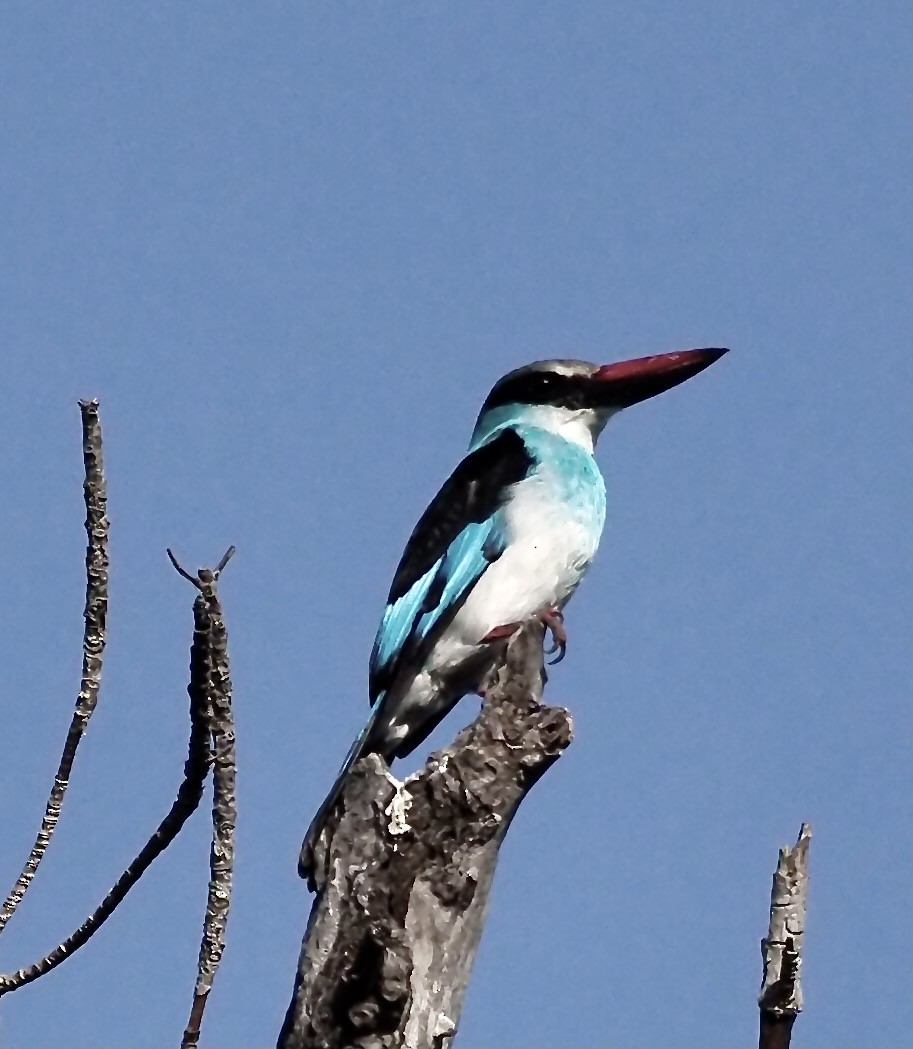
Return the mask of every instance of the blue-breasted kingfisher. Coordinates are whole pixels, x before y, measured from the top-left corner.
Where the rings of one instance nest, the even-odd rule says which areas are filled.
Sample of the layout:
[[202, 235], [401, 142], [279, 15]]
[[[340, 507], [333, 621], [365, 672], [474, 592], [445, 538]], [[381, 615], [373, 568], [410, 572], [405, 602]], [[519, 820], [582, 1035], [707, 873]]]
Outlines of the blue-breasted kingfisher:
[[685, 350], [604, 365], [564, 359], [535, 362], [508, 373], [495, 384], [481, 408], [466, 455], [425, 510], [409, 538], [392, 583], [369, 663], [370, 718], [348, 753], [333, 786], [311, 824], [302, 847], [298, 871], [311, 878], [315, 846], [353, 765], [368, 753], [377, 753], [387, 761], [414, 751], [463, 696], [480, 690], [500, 650], [493, 642], [508, 636], [524, 621], [541, 616], [563, 657], [566, 641], [562, 611], [580, 583], [598, 548], [606, 513], [606, 488], [593, 454], [597, 440], [611, 416], [686, 381], [718, 360], [727, 350], [723, 348]]

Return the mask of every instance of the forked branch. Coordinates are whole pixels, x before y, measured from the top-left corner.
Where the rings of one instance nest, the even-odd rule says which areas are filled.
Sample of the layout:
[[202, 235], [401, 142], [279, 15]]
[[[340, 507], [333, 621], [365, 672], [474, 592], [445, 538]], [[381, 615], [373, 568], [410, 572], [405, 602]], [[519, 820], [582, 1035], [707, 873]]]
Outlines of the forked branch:
[[55, 968], [81, 948], [111, 915], [152, 863], [171, 843], [199, 804], [212, 758], [210, 710], [211, 704], [213, 666], [221, 663], [224, 643], [214, 626], [209, 604], [201, 593], [194, 603], [194, 630], [190, 656], [190, 681], [188, 688], [190, 703], [190, 732], [183, 779], [172, 807], [136, 858], [127, 868], [95, 911], [76, 931], [39, 961], [14, 973], [0, 976], [0, 996], [32, 982]]
[[205, 1008], [224, 949], [233, 878], [236, 817], [236, 765], [231, 683], [225, 622], [217, 587], [219, 576], [235, 552], [233, 545], [225, 553], [215, 570], [201, 568], [195, 577], [180, 565], [171, 550], [166, 551], [175, 569], [200, 591], [194, 605], [195, 618], [206, 618], [209, 639], [207, 682], [208, 699], [206, 713], [212, 750], [214, 784], [212, 818], [213, 833], [210, 860], [210, 880], [191, 1011], [182, 1040], [182, 1049], [194, 1049], [198, 1044]]
[[[213, 836], [210, 885], [192, 1011], [182, 1044], [189, 1049], [197, 1045], [202, 1015], [223, 950], [232, 880], [235, 818], [235, 749], [226, 629], [217, 587], [219, 576], [235, 551], [231, 546], [214, 570], [203, 568], [195, 577], [182, 568], [169, 549], [168, 555], [177, 571], [196, 587], [189, 687], [191, 726], [183, 780], [168, 814], [98, 907], [79, 928], [40, 960], [11, 974], [0, 974], [0, 997], [46, 975], [81, 948], [114, 911], [152, 863], [171, 843], [200, 802], [210, 765], [214, 768]], [[21, 902], [46, 851], [58, 821], [78, 745], [97, 704], [105, 639], [108, 591], [108, 525], [98, 401], [81, 401], [88, 545], [86, 557], [87, 579], [82, 681], [73, 718], [39, 834], [23, 870], [0, 913], [0, 932]]]

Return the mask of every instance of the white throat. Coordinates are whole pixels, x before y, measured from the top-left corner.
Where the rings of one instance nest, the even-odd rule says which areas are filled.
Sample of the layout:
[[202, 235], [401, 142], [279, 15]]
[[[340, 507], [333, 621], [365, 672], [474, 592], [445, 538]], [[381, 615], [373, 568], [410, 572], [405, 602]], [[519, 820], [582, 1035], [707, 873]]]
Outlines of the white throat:
[[593, 454], [596, 441], [609, 419], [616, 412], [612, 410], [573, 409], [548, 405], [524, 405], [512, 404], [489, 410], [478, 419], [472, 438], [472, 448], [484, 440], [496, 429], [505, 425], [518, 424], [540, 428], [557, 435], [585, 449], [589, 454]]
[[524, 412], [524, 423], [546, 430], [582, 447], [590, 454], [594, 451], [595, 441], [590, 424], [590, 419], [594, 413], [587, 410], [578, 410], [549, 406], [528, 406]]

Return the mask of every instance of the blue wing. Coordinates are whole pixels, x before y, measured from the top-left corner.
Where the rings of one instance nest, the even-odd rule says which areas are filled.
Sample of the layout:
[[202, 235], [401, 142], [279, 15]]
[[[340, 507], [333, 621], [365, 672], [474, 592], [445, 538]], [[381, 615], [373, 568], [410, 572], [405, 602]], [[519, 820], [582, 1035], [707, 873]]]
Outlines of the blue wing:
[[404, 656], [411, 656], [411, 663], [430, 639], [439, 632], [435, 629], [451, 619], [488, 566], [503, 551], [502, 522], [499, 514], [485, 523], [468, 525], [454, 540], [443, 557], [411, 587], [407, 593], [386, 607], [375, 641], [370, 667], [372, 683], [372, 703], [383, 689], [382, 683], [396, 675], [394, 668]]
[[450, 477], [421, 518], [408, 543], [393, 582], [389, 598], [376, 638], [370, 664], [370, 694], [372, 703], [389, 688], [403, 665], [416, 666], [423, 659], [490, 564], [500, 556], [505, 546], [503, 504], [508, 487], [525, 477], [535, 462], [519, 433], [507, 428], [468, 455]]

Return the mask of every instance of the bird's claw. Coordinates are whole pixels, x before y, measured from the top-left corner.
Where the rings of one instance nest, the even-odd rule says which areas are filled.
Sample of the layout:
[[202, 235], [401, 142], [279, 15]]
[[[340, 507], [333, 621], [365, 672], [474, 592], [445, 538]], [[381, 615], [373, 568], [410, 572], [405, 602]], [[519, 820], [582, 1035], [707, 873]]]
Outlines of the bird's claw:
[[[564, 625], [564, 615], [560, 608], [548, 608], [539, 613], [539, 617], [551, 635], [551, 644], [543, 649], [546, 656], [558, 653], [555, 659], [548, 661], [549, 665], [555, 665], [564, 659], [567, 647], [567, 635]], [[510, 638], [522, 625], [522, 623], [512, 623], [493, 628], [483, 639], [483, 643], [489, 643]]]
[[561, 609], [554, 608], [546, 610], [540, 614], [540, 618], [551, 636], [551, 644], [543, 650], [547, 656], [557, 652], [556, 658], [548, 661], [548, 665], [555, 665], [559, 663], [565, 658], [567, 647], [567, 635], [564, 625], [564, 617]]

